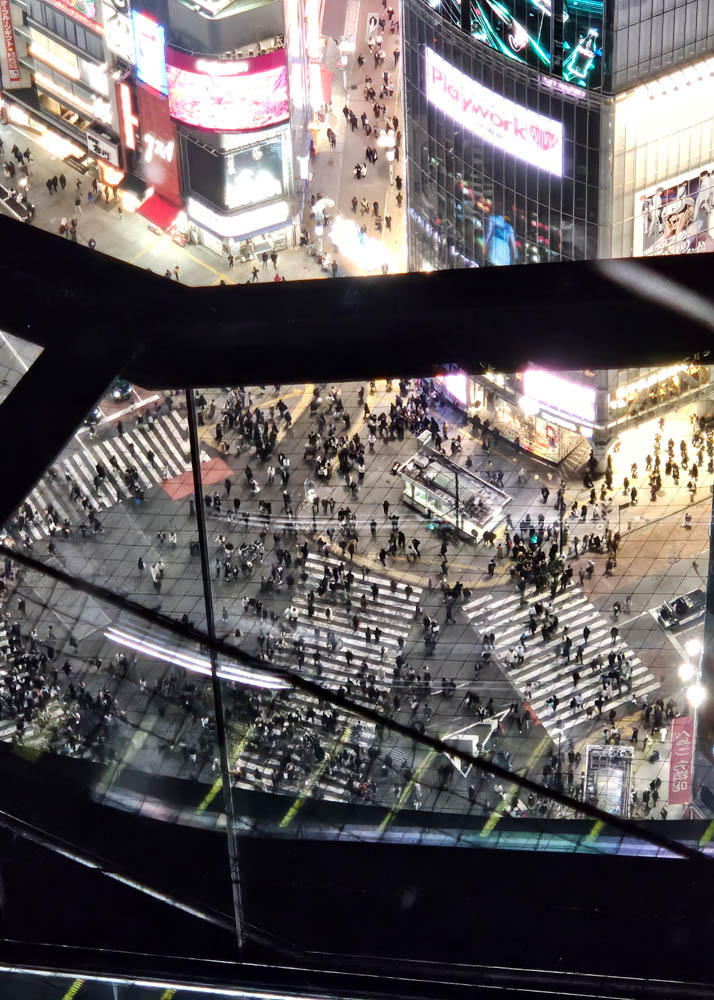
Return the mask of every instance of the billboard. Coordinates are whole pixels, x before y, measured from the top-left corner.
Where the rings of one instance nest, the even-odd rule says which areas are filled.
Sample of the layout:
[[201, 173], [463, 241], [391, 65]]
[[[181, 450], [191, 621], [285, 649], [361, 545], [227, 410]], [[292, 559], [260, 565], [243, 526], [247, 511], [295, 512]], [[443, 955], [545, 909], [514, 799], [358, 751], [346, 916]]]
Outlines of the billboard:
[[673, 718], [671, 729], [671, 747], [669, 788], [668, 801], [670, 805], [687, 805], [692, 799], [692, 765], [694, 746], [694, 719], [690, 716]]
[[635, 198], [633, 248], [633, 256], [673, 255], [708, 252], [714, 251], [714, 164], [709, 163], [678, 176], [639, 191]]
[[574, 383], [545, 369], [532, 368], [524, 371], [523, 376], [524, 397], [550, 410], [589, 424], [594, 423], [596, 410], [596, 393], [594, 388], [586, 385]]
[[174, 118], [190, 126], [216, 131], [237, 132], [261, 129], [288, 121], [289, 115], [286, 51], [282, 50], [237, 61], [227, 61], [188, 56], [170, 48], [167, 51], [167, 72], [170, 115]]
[[165, 51], [165, 31], [164, 27], [143, 13], [132, 9], [131, 15], [134, 41], [134, 52], [137, 76], [140, 81], [163, 95], [167, 95], [167, 81]]
[[[471, 8], [471, 36], [508, 58], [538, 68], [544, 73], [553, 71], [565, 81], [577, 87], [596, 89], [601, 88], [602, 41], [604, 0], [556, 0], [556, 19], [553, 25], [553, 4], [550, 0], [470, 0]], [[562, 65], [553, 66], [552, 39], [555, 31], [562, 31]], [[562, 22], [559, 16], [558, 7], [562, 7]]]
[[2, 57], [0, 59], [0, 67], [2, 71], [2, 84], [5, 89], [17, 88], [22, 86], [20, 67], [16, 47], [10, 0], [0, 0], [0, 17], [2, 21], [3, 43]]
[[563, 129], [561, 123], [513, 102], [468, 77], [426, 46], [427, 100], [447, 116], [486, 142], [523, 161], [557, 176], [562, 176], [563, 164]]

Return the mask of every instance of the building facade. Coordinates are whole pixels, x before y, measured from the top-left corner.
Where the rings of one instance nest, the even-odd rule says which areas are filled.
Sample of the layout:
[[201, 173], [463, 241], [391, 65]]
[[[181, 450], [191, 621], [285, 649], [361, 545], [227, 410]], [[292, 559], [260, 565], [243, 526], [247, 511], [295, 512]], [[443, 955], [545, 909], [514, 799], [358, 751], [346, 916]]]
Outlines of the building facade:
[[[426, 270], [713, 251], [714, 245], [714, 56], [714, 0], [629, 4], [621, 0], [570, 2], [471, 0], [403, 0], [408, 255], [410, 269]], [[504, 434], [525, 449], [557, 465], [586, 440], [600, 461], [620, 434], [688, 401], [706, 410], [710, 391], [705, 368], [681, 365], [676, 368], [584, 373], [451, 374], [444, 385], [458, 406], [483, 408]]]
[[604, 369], [589, 371], [551, 371], [534, 367], [510, 375], [486, 370], [476, 376], [456, 371], [439, 379], [443, 392], [455, 406], [497, 427], [502, 437], [521, 450], [555, 465], [562, 463], [580, 447], [580, 458], [588, 456], [582, 445], [588, 445], [601, 467], [610, 448], [622, 435], [688, 404], [696, 404], [695, 411], [702, 414], [712, 410], [710, 367], [699, 363], [682, 363], [664, 368]]
[[714, 111], [709, 95], [714, 67], [714, 1], [705, 0], [689, 3], [631, 4], [615, 1], [578, 3], [514, 0], [509, 6], [490, 0], [404, 0], [403, 23], [405, 76], [409, 268], [436, 269], [667, 253], [701, 252], [714, 249]]
[[[178, 242], [191, 241], [244, 258], [294, 245], [309, 173], [311, 120], [322, 99], [320, 56], [320, 3], [312, 0], [267, 0], [249, 4], [234, 0], [133, 0], [3, 0], [4, 43], [0, 57], [3, 84], [2, 115], [84, 173], [96, 176], [124, 200], [125, 209], [139, 211], [157, 231], [169, 231]], [[317, 87], [310, 88], [308, 49], [312, 43]]]

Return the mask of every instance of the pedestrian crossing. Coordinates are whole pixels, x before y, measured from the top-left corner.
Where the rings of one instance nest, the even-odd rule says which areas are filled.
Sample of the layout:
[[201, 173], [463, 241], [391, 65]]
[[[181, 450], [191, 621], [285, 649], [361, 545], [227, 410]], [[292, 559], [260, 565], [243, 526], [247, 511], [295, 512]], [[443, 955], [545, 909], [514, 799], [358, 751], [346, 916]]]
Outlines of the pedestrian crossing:
[[[156, 418], [152, 426], [135, 424], [119, 434], [91, 439], [77, 435], [55, 464], [56, 475], [45, 473], [26, 500], [40, 514], [28, 528], [32, 537], [38, 540], [51, 534], [45, 513], [50, 505], [56, 510], [61, 522], [66, 518], [75, 527], [78, 519], [85, 519], [81, 503], [70, 498], [71, 483], [75, 483], [84, 495], [90, 498], [95, 508], [107, 510], [129, 493], [121, 472], [130, 466], [136, 466], [142, 489], [148, 489], [191, 469], [188, 423], [184, 416], [173, 410]], [[105, 469], [105, 480], [96, 487], [94, 482], [98, 463]], [[209, 456], [202, 452], [200, 460], [205, 461]]]
[[[591, 668], [591, 661], [600, 654], [606, 667], [610, 651], [622, 652], [632, 668], [631, 692], [623, 681], [619, 694], [616, 686], [611, 687], [610, 696], [603, 707], [603, 719], [607, 713], [659, 688], [659, 683], [621, 640], [612, 641], [611, 630], [614, 623], [593, 606], [579, 586], [572, 586], [551, 600], [548, 594], [531, 592], [524, 603], [518, 593], [505, 596], [483, 595], [465, 604], [463, 610], [477, 632], [495, 633], [495, 654], [505, 674], [523, 698], [528, 684], [533, 690], [528, 704], [550, 735], [566, 730], [587, 720], [586, 710], [603, 691], [600, 672]], [[558, 629], [548, 641], [543, 641], [540, 628], [531, 636], [529, 628], [529, 610], [538, 602], [558, 618]], [[523, 633], [527, 635], [523, 663], [508, 668], [505, 661], [510, 650], [517, 646]], [[573, 641], [569, 664], [559, 654], [565, 625]], [[575, 664], [576, 648], [583, 643], [583, 630], [586, 626], [591, 630], [583, 654], [583, 665]], [[569, 706], [574, 695], [583, 696], [583, 708]], [[554, 713], [546, 702], [554, 693], [559, 701]], [[581, 675], [575, 688], [572, 675], [575, 670]], [[591, 718], [598, 718], [595, 707]]]
[[[294, 641], [304, 643], [305, 661], [301, 673], [328, 689], [334, 690], [346, 686], [349, 677], [354, 685], [351, 695], [356, 700], [365, 700], [358, 684], [361, 666], [365, 663], [378, 691], [389, 692], [391, 685], [391, 674], [400, 639], [406, 641], [422, 592], [417, 586], [407, 595], [405, 583], [398, 582], [394, 587], [388, 577], [370, 570], [363, 576], [361, 566], [328, 554], [321, 556], [310, 552], [304, 565], [308, 578], [300, 592], [293, 595], [291, 605], [298, 610], [298, 621], [285, 646], [276, 648], [272, 661], [293, 671], [298, 670]], [[330, 735], [335, 757], [320, 773], [320, 796], [335, 801], [344, 799], [349, 769], [339, 758], [344, 745], [344, 734], [351, 728], [349, 743], [358, 743], [365, 752], [375, 740], [374, 726], [338, 711], [337, 727]], [[245, 749], [241, 755], [242, 777], [238, 779], [238, 786], [254, 787], [257, 777], [263, 787], [271, 786], [273, 777], [280, 764], [281, 754], [271, 749], [266, 757], [263, 749]], [[326, 566], [331, 570], [343, 564], [345, 575], [351, 568], [355, 578], [350, 589], [350, 608], [345, 603], [342, 589], [339, 597], [316, 594]], [[303, 713], [315, 701], [298, 690], [282, 695], [275, 707], [280, 714], [292, 711]], [[313, 732], [322, 737], [318, 713], [316, 721], [299, 725], [294, 741], [297, 746], [304, 733]], [[308, 592], [315, 591], [313, 614], [308, 613]], [[320, 653], [320, 666], [315, 663], [315, 652]], [[358, 628], [354, 628], [353, 615], [359, 618]], [[366, 600], [366, 610], [360, 606], [363, 594]], [[380, 630], [379, 640], [375, 641], [375, 628]], [[376, 600], [372, 590], [374, 584], [378, 588]], [[352, 664], [348, 662], [347, 652], [352, 654]], [[281, 787], [289, 784], [284, 778]]]

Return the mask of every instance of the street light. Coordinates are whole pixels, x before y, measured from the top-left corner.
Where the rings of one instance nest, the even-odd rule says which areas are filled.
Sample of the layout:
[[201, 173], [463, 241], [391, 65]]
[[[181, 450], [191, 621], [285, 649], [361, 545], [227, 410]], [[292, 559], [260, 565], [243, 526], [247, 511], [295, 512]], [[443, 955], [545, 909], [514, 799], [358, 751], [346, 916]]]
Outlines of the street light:
[[691, 680], [696, 674], [696, 669], [690, 662], [685, 662], [680, 665], [678, 669], [678, 673], [681, 680], [685, 684]]
[[689, 703], [694, 709], [700, 708], [706, 698], [706, 689], [698, 682], [687, 687], [686, 696]]
[[700, 639], [693, 638], [686, 642], [684, 647], [688, 656], [693, 657], [698, 657], [702, 650], [702, 643]]

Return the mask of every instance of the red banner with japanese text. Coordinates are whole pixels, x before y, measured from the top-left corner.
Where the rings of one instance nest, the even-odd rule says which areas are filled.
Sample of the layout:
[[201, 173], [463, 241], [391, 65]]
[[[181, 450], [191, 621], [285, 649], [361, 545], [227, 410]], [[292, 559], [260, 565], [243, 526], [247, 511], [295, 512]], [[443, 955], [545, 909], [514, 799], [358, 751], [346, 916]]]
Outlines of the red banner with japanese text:
[[0, 0], [0, 20], [2, 25], [3, 45], [2, 73], [3, 77], [3, 85], [8, 88], [16, 87], [21, 84], [21, 74], [16, 47], [10, 0]]
[[688, 804], [691, 800], [692, 767], [694, 744], [694, 718], [690, 716], [673, 718], [671, 733], [671, 746], [669, 792], [669, 804]]

